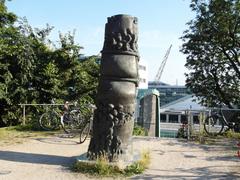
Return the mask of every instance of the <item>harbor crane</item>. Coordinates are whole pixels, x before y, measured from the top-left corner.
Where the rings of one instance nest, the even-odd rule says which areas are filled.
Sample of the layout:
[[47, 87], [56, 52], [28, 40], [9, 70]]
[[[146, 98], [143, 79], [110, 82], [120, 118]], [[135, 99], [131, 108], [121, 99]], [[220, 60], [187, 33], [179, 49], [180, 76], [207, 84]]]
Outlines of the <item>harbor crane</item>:
[[171, 44], [167, 51], [163, 59], [156, 75], [154, 80], [156, 81], [154, 82], [160, 82], [160, 81], [164, 68], [169, 55], [172, 47], [172, 46]]

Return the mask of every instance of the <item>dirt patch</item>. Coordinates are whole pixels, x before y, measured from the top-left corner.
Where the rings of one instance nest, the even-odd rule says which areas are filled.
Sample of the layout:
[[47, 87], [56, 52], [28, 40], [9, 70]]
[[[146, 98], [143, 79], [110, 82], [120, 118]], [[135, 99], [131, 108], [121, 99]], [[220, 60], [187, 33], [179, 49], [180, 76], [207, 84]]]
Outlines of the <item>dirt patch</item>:
[[[153, 138], [137, 137], [133, 139], [133, 150], [136, 151], [150, 150], [151, 162], [150, 167], [142, 174], [131, 178], [134, 179], [210, 179], [240, 179], [240, 159], [236, 155], [236, 148], [234, 142], [221, 141], [213, 145], [201, 145], [193, 142], [179, 141], [175, 139], [163, 139]], [[78, 138], [67, 138], [56, 135], [49, 137], [34, 137], [22, 139], [24, 143], [20, 144], [12, 144], [0, 147], [0, 162], [1, 166], [0, 175], [0, 179], [14, 180], [17, 179], [42, 180], [49, 179], [66, 179], [70, 180], [81, 179], [86, 179], [90, 178], [82, 174], [74, 173], [68, 168], [74, 163], [76, 157], [87, 151], [89, 140], [88, 140], [83, 144], [78, 144]]]

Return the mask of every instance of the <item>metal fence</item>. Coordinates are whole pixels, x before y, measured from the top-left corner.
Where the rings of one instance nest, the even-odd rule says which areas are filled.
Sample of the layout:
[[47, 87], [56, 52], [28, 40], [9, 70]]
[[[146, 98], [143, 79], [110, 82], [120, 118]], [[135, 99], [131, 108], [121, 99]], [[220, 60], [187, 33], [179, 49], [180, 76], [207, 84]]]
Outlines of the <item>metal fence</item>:
[[[52, 106], [62, 106], [65, 104], [17, 104], [22, 107], [22, 125], [25, 125], [26, 123], [26, 107], [29, 106], [42, 106], [46, 108], [47, 110], [47, 107]], [[68, 105], [72, 105], [74, 104], [70, 104]]]
[[[210, 109], [206, 109], [196, 110], [192, 109], [176, 110], [172, 109], [166, 110], [161, 112], [160, 128], [160, 132], [161, 136], [159, 137], [176, 137], [179, 129], [184, 127], [182, 126], [185, 125], [186, 135], [188, 139], [195, 136], [195, 135], [200, 133], [204, 133], [204, 122], [206, 118], [212, 114], [212, 112], [221, 111], [219, 110], [223, 111], [223, 113], [227, 121], [231, 121], [234, 120], [240, 122], [240, 109], [215, 108], [208, 108]], [[238, 114], [238, 119], [233, 119], [234, 115], [234, 114]], [[175, 119], [170, 117], [174, 117], [175, 115]]]
[[[224, 116], [226, 116], [227, 120], [231, 120], [232, 116], [232, 114], [237, 113], [239, 118], [239, 119], [236, 120], [240, 122], [240, 109], [215, 108], [211, 108], [207, 109], [203, 109], [199, 110], [190, 109], [176, 110], [172, 109], [170, 110], [166, 110], [160, 113], [162, 115], [166, 115], [166, 118], [165, 120], [160, 118], [160, 137], [166, 137], [175, 138], [177, 135], [179, 129], [185, 124], [187, 139], [189, 139], [200, 133], [204, 133], [204, 122], [207, 117], [211, 115], [211, 113], [217, 111], [221, 110], [225, 113]], [[60, 106], [64, 106], [64, 104], [20, 104], [18, 105], [22, 107], [22, 124], [25, 125], [26, 123], [26, 107], [29, 106], [41, 106], [45, 109], [47, 109], [50, 105], [50, 107], [54, 106], [58, 107]], [[178, 119], [174, 121], [175, 120], [171, 120], [171, 118], [167, 118], [167, 116], [171, 116], [169, 115], [175, 115]], [[69, 104], [70, 106], [75, 104]]]
[[[214, 114], [214, 113], [218, 113], [218, 115], [222, 115], [225, 117], [220, 116], [220, 121], [224, 119], [221, 118], [225, 118], [228, 124], [228, 122], [239, 122], [240, 120], [239, 118], [238, 120], [240, 113], [240, 109], [236, 109], [218, 108], [210, 108], [212, 109], [196, 110], [186, 110], [185, 113], [187, 117], [187, 138], [189, 139], [196, 136], [197, 135], [201, 134], [206, 133], [204, 127], [204, 123], [207, 117], [208, 117]], [[219, 121], [218, 119], [215, 128], [217, 128], [217, 126], [220, 126]], [[227, 124], [225, 122], [221, 122], [224, 124], [224, 128], [227, 128]], [[197, 121], [193, 118], [196, 117], [197, 117]], [[197, 116], [194, 116], [194, 114], [196, 115], [197, 113]]]

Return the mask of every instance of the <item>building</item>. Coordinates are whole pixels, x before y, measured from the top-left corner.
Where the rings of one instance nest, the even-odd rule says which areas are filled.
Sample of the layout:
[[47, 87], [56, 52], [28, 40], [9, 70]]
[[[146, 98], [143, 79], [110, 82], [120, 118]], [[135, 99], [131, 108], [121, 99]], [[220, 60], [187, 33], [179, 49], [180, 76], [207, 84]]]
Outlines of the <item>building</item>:
[[169, 103], [181, 98], [182, 98], [191, 94], [190, 90], [185, 87], [186, 86], [170, 85], [162, 82], [150, 81], [149, 80], [148, 87], [150, 89], [157, 89], [159, 91], [160, 95], [160, 106], [162, 106]]
[[200, 112], [206, 110], [206, 107], [205, 107], [201, 105], [196, 101], [195, 101], [193, 96], [191, 95], [189, 95], [184, 97], [170, 103], [166, 104], [160, 108], [160, 121], [164, 123], [178, 123], [180, 124], [187, 121], [186, 116], [186, 111], [188, 111], [188, 110], [192, 112], [193, 120], [194, 124], [198, 124], [199, 122], [198, 117]]
[[[136, 119], [138, 119], [140, 115], [139, 111], [140, 103], [141, 99], [145, 96], [152, 93], [152, 91], [156, 91], [159, 92], [160, 96], [160, 107], [163, 108], [161, 107], [182, 98], [191, 96], [191, 94], [189, 90], [184, 86], [171, 85], [161, 82], [151, 81], [149, 82], [148, 83], [148, 88], [138, 88], [137, 98], [136, 115]], [[143, 86], [146, 87], [146, 85]], [[142, 74], [144, 74], [143, 72]], [[143, 87], [142, 85], [141, 87]]]
[[[148, 84], [148, 89], [138, 89], [137, 101], [138, 103], [136, 112], [136, 121], [140, 124], [145, 124], [149, 123], [148, 113], [142, 111], [142, 105], [141, 101], [150, 94], [154, 92], [159, 92], [160, 98], [160, 137], [176, 137], [178, 129], [181, 127], [182, 123], [188, 123], [190, 120], [190, 124], [194, 124], [194, 128], [197, 132], [200, 128], [199, 122], [199, 117], [205, 116], [206, 111], [206, 107], [202, 106], [196, 101], [195, 101], [192, 93], [185, 86], [171, 85], [162, 82], [150, 81]], [[147, 109], [148, 103], [147, 98], [145, 103], [144, 108]], [[154, 129], [150, 126], [151, 128]]]
[[148, 89], [148, 71], [147, 66], [144, 62], [140, 61], [138, 66], [139, 82], [138, 88], [141, 89]]

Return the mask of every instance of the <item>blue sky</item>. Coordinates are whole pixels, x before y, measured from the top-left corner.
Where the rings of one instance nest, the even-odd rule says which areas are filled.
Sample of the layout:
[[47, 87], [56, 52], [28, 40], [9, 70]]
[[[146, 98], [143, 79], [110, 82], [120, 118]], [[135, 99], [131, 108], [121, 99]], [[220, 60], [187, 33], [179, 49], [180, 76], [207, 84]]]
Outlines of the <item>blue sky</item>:
[[100, 0], [87, 0], [83, 1], [79, 0], [40, 0], [36, 1], [32, 0], [13, 0], [7, 3], [8, 10], [13, 12], [21, 17], [26, 17], [31, 26], [40, 28], [45, 27], [46, 23], [50, 24], [54, 29], [49, 37], [53, 40], [58, 40], [58, 32], [66, 33], [70, 31], [76, 30], [76, 42], [84, 48], [81, 53], [87, 55], [96, 55], [102, 50], [104, 37], [104, 27], [108, 17], [118, 14], [128, 14], [138, 18], [139, 28], [139, 43], [138, 41], [141, 62], [142, 61], [148, 65], [148, 74], [149, 80], [153, 80], [165, 54], [171, 43], [173, 46], [161, 78], [161, 81], [175, 85], [177, 80], [179, 85], [183, 85], [185, 81], [184, 73], [188, 71], [184, 68], [185, 60], [185, 56], [179, 52], [179, 48], [183, 42], [179, 38], [187, 27], [185, 24], [194, 17], [194, 15], [189, 8], [190, 0]]

